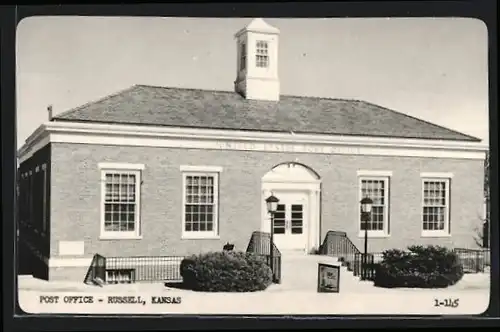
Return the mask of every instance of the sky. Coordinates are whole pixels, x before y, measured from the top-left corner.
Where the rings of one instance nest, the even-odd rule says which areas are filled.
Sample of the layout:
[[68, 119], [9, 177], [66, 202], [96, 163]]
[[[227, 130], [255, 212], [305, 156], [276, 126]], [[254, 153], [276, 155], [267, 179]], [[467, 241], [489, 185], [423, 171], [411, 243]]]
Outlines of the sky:
[[[281, 94], [364, 100], [474, 136], [488, 143], [488, 95], [487, 28], [481, 21], [467, 18], [358, 18], [288, 19], [264, 18], [266, 22], [280, 29], [279, 50], [279, 72]], [[250, 22], [252, 18], [72, 17], [33, 17], [22, 20], [17, 29], [17, 132], [18, 147], [41, 124], [48, 120], [47, 105], [52, 104], [54, 115], [127, 88], [135, 84], [232, 91], [236, 72], [236, 41], [233, 35]]]

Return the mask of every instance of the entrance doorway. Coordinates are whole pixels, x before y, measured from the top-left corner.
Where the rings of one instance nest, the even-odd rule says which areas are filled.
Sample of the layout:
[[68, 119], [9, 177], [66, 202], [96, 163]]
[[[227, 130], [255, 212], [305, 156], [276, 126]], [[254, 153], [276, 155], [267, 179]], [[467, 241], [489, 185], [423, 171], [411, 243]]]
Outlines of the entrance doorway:
[[276, 166], [262, 178], [262, 218], [261, 231], [270, 233], [271, 227], [271, 219], [264, 201], [271, 193], [279, 199], [277, 210], [274, 217], [274, 242], [280, 251], [299, 251], [305, 253], [319, 246], [320, 227], [319, 223], [320, 217], [320, 177], [312, 170], [304, 165], [296, 163], [285, 163]]
[[277, 246], [281, 250], [300, 250], [305, 251], [307, 244], [307, 222], [308, 210], [307, 193], [298, 193], [276, 192], [274, 194], [280, 199], [274, 219], [274, 240]]

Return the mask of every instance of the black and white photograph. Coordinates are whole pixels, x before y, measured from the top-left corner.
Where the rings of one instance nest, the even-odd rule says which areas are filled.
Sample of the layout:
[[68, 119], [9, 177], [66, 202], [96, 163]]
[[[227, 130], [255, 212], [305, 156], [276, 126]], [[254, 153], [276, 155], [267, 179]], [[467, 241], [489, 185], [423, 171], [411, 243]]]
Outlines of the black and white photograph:
[[[35, 314], [353, 315], [475, 315], [487, 311], [490, 301], [490, 256], [488, 30], [483, 21], [471, 18], [394, 17], [318, 18], [234, 17], [32, 16], [20, 21], [16, 33], [17, 177], [16, 181], [17, 299], [23, 312]], [[335, 274], [335, 291], [320, 292], [320, 282], [330, 270]]]

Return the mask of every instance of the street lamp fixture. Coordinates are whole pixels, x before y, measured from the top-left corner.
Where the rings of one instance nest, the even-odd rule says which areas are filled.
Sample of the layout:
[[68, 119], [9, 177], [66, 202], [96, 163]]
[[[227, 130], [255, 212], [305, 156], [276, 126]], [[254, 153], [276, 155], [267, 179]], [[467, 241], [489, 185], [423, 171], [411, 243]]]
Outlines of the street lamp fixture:
[[365, 231], [364, 236], [364, 253], [362, 263], [362, 280], [366, 280], [367, 274], [366, 272], [367, 268], [368, 241], [368, 225], [371, 219], [371, 214], [373, 203], [372, 199], [365, 197], [360, 201], [361, 207], [362, 216], [362, 220], [364, 223], [364, 227]]
[[270, 231], [270, 246], [269, 248], [270, 252], [269, 256], [270, 262], [269, 266], [270, 266], [272, 272], [272, 276], [273, 282], [275, 281], [274, 264], [274, 215], [277, 210], [278, 202], [279, 204], [279, 199], [272, 194], [265, 200], [266, 201], [267, 209], [271, 216]]
[[266, 199], [266, 203], [268, 212], [272, 214], [276, 212], [278, 203], [279, 203], [279, 199], [273, 195], [272, 194]]

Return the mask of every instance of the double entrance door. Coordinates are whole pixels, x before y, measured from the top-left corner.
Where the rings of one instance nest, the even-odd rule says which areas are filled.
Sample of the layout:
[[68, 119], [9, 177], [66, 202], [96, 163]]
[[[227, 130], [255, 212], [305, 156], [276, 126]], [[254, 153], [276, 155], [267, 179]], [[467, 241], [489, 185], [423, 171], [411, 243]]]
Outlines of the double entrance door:
[[289, 250], [305, 251], [307, 243], [307, 226], [308, 202], [306, 193], [279, 192], [275, 192], [275, 196], [280, 200], [277, 207], [277, 210], [274, 215], [274, 223], [273, 227], [274, 233], [274, 242], [280, 251]]

